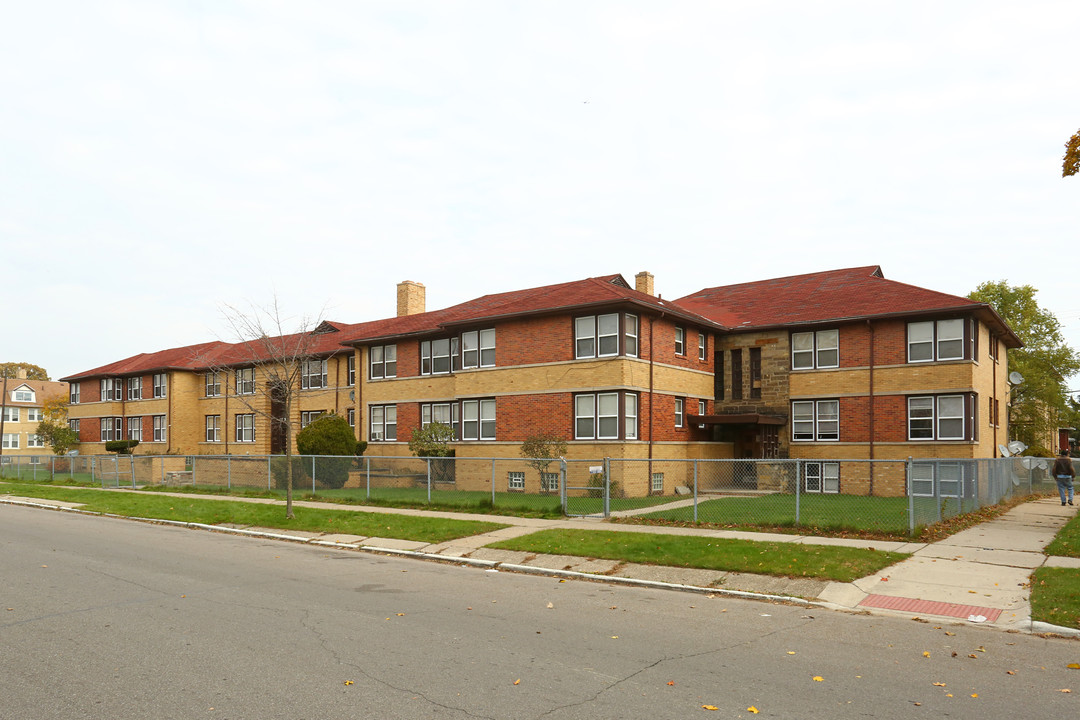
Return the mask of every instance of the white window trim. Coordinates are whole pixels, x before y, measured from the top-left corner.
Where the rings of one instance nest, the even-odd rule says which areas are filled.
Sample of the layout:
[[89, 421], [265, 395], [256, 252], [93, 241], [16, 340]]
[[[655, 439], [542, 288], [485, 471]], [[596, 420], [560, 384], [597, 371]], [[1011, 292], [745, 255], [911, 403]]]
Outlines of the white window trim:
[[[907, 397], [907, 441], [914, 442], [956, 441], [971, 441], [974, 424], [974, 419], [968, 418], [968, 412], [977, 412], [973, 409], [977, 399], [969, 393], [955, 393], [942, 395], [915, 395]], [[916, 419], [924, 421], [930, 420], [930, 437], [913, 437], [912, 430], [912, 402], [919, 402], [924, 405], [928, 400], [930, 404], [930, 416]], [[950, 420], [960, 420], [960, 434], [956, 436], [944, 436], [941, 431], [941, 422]], [[961, 408], [959, 414], [952, 414], [946, 415], [942, 413], [942, 400], [959, 400]]]
[[[791, 401], [791, 442], [839, 442], [840, 426], [839, 400], [835, 399], [814, 400]], [[797, 437], [797, 434], [805, 434], [805, 430], [800, 433], [796, 431], [796, 422], [804, 425], [811, 422], [811, 437]], [[835, 438], [832, 432], [823, 432], [821, 428], [823, 423], [836, 424]], [[835, 414], [831, 413], [827, 415], [822, 411], [830, 406], [835, 406]], [[824, 414], [827, 419], [822, 419]]]

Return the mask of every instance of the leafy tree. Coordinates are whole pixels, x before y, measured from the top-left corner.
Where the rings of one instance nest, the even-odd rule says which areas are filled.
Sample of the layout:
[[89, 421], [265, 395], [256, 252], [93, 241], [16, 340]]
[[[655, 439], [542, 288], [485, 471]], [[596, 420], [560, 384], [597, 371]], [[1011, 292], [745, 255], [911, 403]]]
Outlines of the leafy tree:
[[67, 396], [58, 394], [44, 399], [42, 407], [43, 418], [39, 423], [35, 432], [40, 439], [50, 446], [55, 455], [62, 455], [79, 443], [78, 433], [70, 428], [67, 421], [69, 400]]
[[525, 439], [520, 448], [520, 456], [526, 459], [526, 464], [536, 469], [541, 479], [541, 488], [546, 489], [542, 476], [547, 472], [548, 468], [553, 461], [565, 455], [567, 451], [567, 440], [553, 433], [541, 432]]
[[17, 378], [19, 370], [26, 370], [26, 379], [41, 381], [49, 381], [50, 377], [45, 369], [31, 363], [15, 362], [9, 362], [5, 363], [0, 363], [0, 378]]
[[414, 429], [408, 445], [410, 450], [415, 456], [423, 458], [440, 458], [454, 456], [454, 450], [449, 446], [454, 438], [454, 430], [449, 426], [443, 423], [433, 422], [422, 428]]
[[1080, 130], [1072, 136], [1066, 144], [1066, 152], [1063, 161], [1063, 177], [1075, 175], [1080, 171]]
[[455, 450], [449, 446], [454, 439], [454, 430], [449, 426], [443, 423], [433, 422], [422, 428], [415, 428], [409, 442], [409, 449], [416, 457], [427, 458], [431, 472], [431, 479], [435, 482], [454, 482], [455, 478]]
[[[320, 458], [315, 460], [318, 480], [331, 488], [341, 488], [346, 484], [357, 448], [354, 432], [345, 418], [332, 413], [318, 418], [299, 431], [296, 436], [297, 450], [301, 455], [322, 456], [340, 456], [331, 458]], [[311, 466], [306, 461], [303, 465], [305, 473]]]
[[1039, 306], [1036, 300], [1037, 289], [1029, 285], [1011, 286], [1004, 280], [983, 282], [968, 297], [973, 300], [987, 303], [994, 307], [1024, 344], [1023, 348], [1011, 349], [1008, 354], [1008, 371], [1020, 372], [1025, 382], [1012, 388], [1009, 426], [1012, 437], [1030, 446], [1042, 446], [1045, 437], [1056, 429], [1060, 414], [1063, 418], [1069, 411], [1066, 379], [1080, 370], [1080, 355], [1065, 343], [1059, 321], [1051, 312]]

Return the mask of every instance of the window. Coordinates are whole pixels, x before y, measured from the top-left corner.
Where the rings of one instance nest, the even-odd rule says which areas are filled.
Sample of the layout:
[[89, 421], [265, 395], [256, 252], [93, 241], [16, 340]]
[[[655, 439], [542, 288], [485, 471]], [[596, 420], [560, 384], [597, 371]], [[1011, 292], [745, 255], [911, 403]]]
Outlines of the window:
[[839, 439], [839, 400], [820, 400], [818, 401], [792, 401], [792, 440], [799, 441], [834, 441]]
[[421, 405], [421, 426], [425, 427], [433, 422], [444, 424], [452, 428], [455, 438], [459, 437], [459, 407], [457, 403], [447, 402], [442, 403], [425, 403]]
[[70, 419], [68, 422], [69, 428], [77, 434], [80, 432], [80, 419]]
[[45, 446], [44, 440], [35, 434], [27, 434], [27, 448], [44, 448]]
[[119, 417], [104, 417], [100, 419], [100, 442], [107, 442], [123, 439], [123, 418]]
[[120, 401], [122, 398], [122, 380], [118, 378], [104, 378], [100, 380], [101, 396], [101, 401]]
[[908, 362], [925, 362], [937, 360], [952, 360], [964, 358], [965, 338], [965, 323], [963, 319], [954, 319], [908, 323]]
[[421, 346], [421, 375], [446, 374], [451, 373], [451, 350], [456, 351], [456, 338], [452, 344], [450, 337], [429, 341], [422, 341]]
[[698, 332], [698, 357], [700, 361], [705, 361], [707, 357], [707, 340], [705, 334]]
[[999, 342], [997, 336], [991, 333], [989, 338], [988, 347], [988, 355], [996, 364], [999, 359]]
[[351, 428], [355, 429], [355, 408], [347, 408], [347, 423]]
[[205, 373], [205, 397], [215, 397], [221, 395], [221, 390], [219, 373], [214, 371]]
[[683, 427], [684, 421], [685, 400], [682, 398], [675, 398], [674, 403], [675, 423], [675, 427]]
[[560, 473], [556, 472], [541, 472], [541, 488], [543, 492], [558, 492], [560, 487]]
[[244, 368], [236, 370], [236, 393], [239, 395], [249, 395], [255, 393], [255, 368]]
[[396, 441], [396, 405], [376, 405], [370, 407], [369, 440], [374, 441]]
[[249, 414], [239, 414], [235, 416], [235, 442], [255, 442], [255, 415], [251, 413]]
[[[699, 417], [706, 415], [706, 400], [698, 400], [698, 413]], [[704, 429], [706, 426], [703, 424], [698, 424], [699, 429]]]
[[127, 379], [127, 400], [142, 400], [142, 377], [133, 377]]
[[725, 394], [725, 380], [724, 376], [725, 370], [725, 365], [724, 361], [725, 357], [722, 351], [718, 351], [714, 353], [714, 396], [716, 401], [723, 401]]
[[749, 349], [750, 365], [750, 398], [759, 400], [762, 396], [761, 382], [762, 378], [762, 352], [760, 347], [755, 347]]
[[792, 369], [834, 368], [839, 367], [838, 353], [838, 329], [811, 332], [793, 333], [791, 337], [792, 357]]
[[351, 387], [355, 385], [355, 352], [347, 357], [347, 386]]
[[39, 408], [27, 408], [27, 422], [39, 422], [43, 420], [43, 411]]
[[631, 357], [637, 357], [639, 352], [639, 320], [637, 315], [630, 314], [626, 314], [624, 318], [624, 354]]
[[19, 433], [4, 433], [2, 437], [2, 449], [19, 449]]
[[804, 484], [805, 491], [809, 493], [839, 493], [839, 472], [840, 464], [835, 462], [808, 462], [803, 464]]
[[153, 375], [152, 381], [153, 393], [153, 398], [162, 398], [166, 397], [166, 378], [168, 376], [164, 373], [158, 373]]
[[741, 400], [743, 396], [742, 353], [742, 349], [734, 349], [730, 351], [731, 367], [731, 400]]
[[965, 478], [968, 474], [966, 465], [962, 463], [953, 461], [944, 462], [916, 462], [911, 464], [911, 491], [912, 495], [924, 497], [963, 497], [965, 490]]
[[[619, 355], [620, 313], [611, 313], [602, 315], [577, 317], [574, 322], [575, 338], [575, 357], [579, 359], [597, 357], [610, 357]], [[627, 315], [622, 325], [625, 352], [636, 357], [638, 350], [638, 317]], [[630, 352], [631, 343], [634, 351]]]
[[321, 410], [317, 411], [301, 411], [301, 430], [319, 417], [325, 414], [325, 411]]
[[637, 439], [638, 405], [638, 395], [631, 393], [608, 392], [575, 395], [575, 415], [574, 419], [575, 439], [620, 439], [620, 403], [622, 420], [622, 439]]
[[522, 471], [508, 471], [508, 488], [511, 490], [525, 490], [525, 473]]
[[80, 401], [80, 383], [75, 382], [70, 384], [69, 389], [69, 404], [78, 404]]
[[206, 442], [220, 442], [220, 415], [207, 415], [205, 418], [205, 438]]
[[315, 389], [322, 388], [327, 386], [327, 360], [310, 359], [302, 361], [301, 368], [301, 389]]
[[167, 438], [167, 434], [166, 415], [156, 415], [152, 417], [153, 442], [166, 442]]
[[20, 422], [20, 407], [4, 407], [2, 417], [5, 422]]
[[969, 394], [908, 397], [908, 440], [973, 440], [973, 431], [975, 411], [975, 398]]
[[14, 402], [34, 402], [35, 393], [31, 390], [27, 389], [17, 389], [12, 392], [12, 397]]
[[129, 417], [127, 420], [127, 439], [131, 440], [142, 441], [142, 417]]
[[662, 494], [664, 489], [664, 472], [655, 472], [651, 474], [650, 483], [650, 492], [653, 493]]
[[461, 402], [461, 440], [496, 440], [496, 402], [493, 398], [484, 400], [467, 400]]
[[477, 331], [464, 332], [461, 337], [461, 368], [490, 367], [495, 366], [495, 329], [489, 329]]
[[396, 377], [396, 345], [387, 345], [385, 346], [372, 346], [369, 352], [370, 362], [369, 375], [369, 379], [379, 379]]
[[685, 346], [685, 329], [680, 327], [675, 327], [675, 355], [686, 355]]

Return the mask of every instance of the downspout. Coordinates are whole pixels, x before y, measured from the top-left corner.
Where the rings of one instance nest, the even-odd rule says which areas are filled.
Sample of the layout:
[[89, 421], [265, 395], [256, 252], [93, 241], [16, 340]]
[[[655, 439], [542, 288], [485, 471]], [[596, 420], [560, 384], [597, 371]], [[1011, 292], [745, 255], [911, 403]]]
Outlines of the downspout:
[[648, 444], [648, 458], [650, 462], [650, 478], [651, 476], [651, 462], [653, 458], [654, 451], [653, 444], [653, 412], [655, 400], [654, 389], [655, 346], [654, 339], [654, 326], [655, 318], [650, 315], [649, 334], [650, 349], [649, 368], [649, 411]]
[[1, 399], [0, 397], [0, 455], [4, 454], [3, 451], [2, 441], [4, 425], [5, 421], [4, 416], [6, 412], [6, 404], [8, 381], [7, 375], [5, 373], [3, 380], [3, 394]]
[[873, 496], [875, 472], [874, 460], [875, 456], [875, 407], [874, 384], [875, 352], [875, 337], [872, 322], [869, 318], [866, 322], [870, 337], [869, 368], [869, 416], [868, 420], [869, 430], [869, 457], [870, 461], [869, 486], [869, 495]]
[[334, 404], [334, 414], [339, 416], [339, 414], [341, 379], [341, 362], [343, 358], [339, 357], [335, 357], [336, 361], [335, 366], [335, 381]]
[[167, 392], [167, 407], [166, 418], [167, 416], [166, 429], [167, 441], [166, 454], [172, 453], [172, 441], [173, 437], [172, 428], [172, 396], [174, 391], [173, 380], [173, 372], [167, 374], [168, 381]]
[[[990, 342], [994, 344], [994, 348], [995, 357], [992, 363], [992, 396], [990, 402], [993, 403], [997, 400], [997, 368], [998, 364], [997, 355], [999, 351], [996, 338], [995, 339], [992, 332]], [[998, 458], [998, 435], [999, 417], [994, 412], [993, 435], [993, 457]], [[993, 412], [993, 406], [990, 411]]]
[[[228, 391], [228, 385], [227, 385], [225, 394], [224, 405], [224, 418], [226, 427], [223, 432], [224, 438], [224, 454], [229, 456], [228, 425], [228, 418], [229, 414], [228, 401], [229, 396]], [[228, 383], [227, 372], [226, 370], [226, 383]]]

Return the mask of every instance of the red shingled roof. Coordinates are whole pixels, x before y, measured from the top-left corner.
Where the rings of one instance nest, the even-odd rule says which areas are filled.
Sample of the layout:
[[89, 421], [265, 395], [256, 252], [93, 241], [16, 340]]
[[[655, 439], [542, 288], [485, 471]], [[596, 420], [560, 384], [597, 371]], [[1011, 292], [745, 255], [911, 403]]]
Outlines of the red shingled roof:
[[805, 274], [705, 289], [675, 301], [679, 305], [705, 316], [734, 330], [744, 330], [890, 316], [913, 315], [958, 311], [975, 312], [997, 328], [1008, 346], [1020, 346], [1019, 341], [989, 304], [885, 279], [878, 265]]
[[368, 342], [377, 339], [438, 332], [449, 327], [523, 315], [534, 315], [622, 303], [629, 303], [680, 317], [703, 326], [716, 326], [711, 320], [676, 304], [636, 290], [630, 287], [621, 275], [616, 274], [527, 289], [487, 295], [445, 309], [363, 323], [342, 332], [350, 344]]

